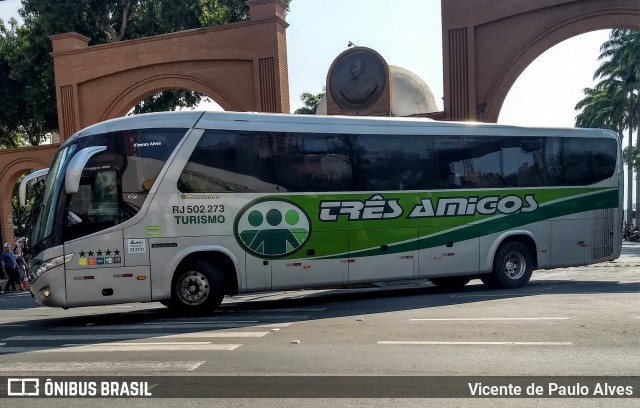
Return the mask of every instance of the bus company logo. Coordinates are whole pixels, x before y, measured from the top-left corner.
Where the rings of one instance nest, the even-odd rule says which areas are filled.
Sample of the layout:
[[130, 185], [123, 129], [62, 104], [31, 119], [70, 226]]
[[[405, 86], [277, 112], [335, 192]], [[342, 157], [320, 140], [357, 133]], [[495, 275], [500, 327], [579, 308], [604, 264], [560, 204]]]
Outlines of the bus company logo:
[[374, 194], [369, 199], [365, 200], [331, 201], [324, 201], [320, 202], [319, 215], [319, 219], [324, 222], [328, 222], [337, 221], [339, 216], [345, 216], [350, 221], [360, 221], [390, 219], [395, 219], [399, 217], [403, 214], [403, 209], [400, 205], [397, 199], [385, 199], [382, 194]]
[[264, 258], [278, 258], [286, 256], [296, 251], [303, 246], [310, 237], [311, 229], [311, 224], [308, 216], [302, 208], [292, 202], [280, 199], [269, 199], [250, 203], [241, 210], [235, 220], [234, 227], [234, 234], [240, 246], [256, 256]]
[[467, 197], [459, 197], [441, 198], [437, 200], [435, 207], [429, 198], [421, 199], [421, 203], [415, 206], [407, 218], [440, 217], [474, 215], [478, 214], [483, 215], [492, 215], [497, 213], [506, 215], [510, 214], [531, 212], [536, 210], [539, 205], [535, 199], [535, 195], [525, 195], [524, 199], [515, 195], [509, 195], [505, 196]]

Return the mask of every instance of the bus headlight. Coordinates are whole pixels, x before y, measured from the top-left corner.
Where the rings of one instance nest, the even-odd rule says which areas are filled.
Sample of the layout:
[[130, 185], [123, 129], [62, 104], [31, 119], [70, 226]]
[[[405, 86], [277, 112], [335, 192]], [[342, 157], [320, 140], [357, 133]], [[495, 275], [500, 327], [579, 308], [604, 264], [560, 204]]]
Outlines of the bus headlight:
[[41, 275], [47, 271], [61, 265], [65, 264], [73, 259], [74, 254], [71, 253], [38, 263], [34, 263], [30, 268], [29, 275], [30, 277], [30, 281], [34, 281]]

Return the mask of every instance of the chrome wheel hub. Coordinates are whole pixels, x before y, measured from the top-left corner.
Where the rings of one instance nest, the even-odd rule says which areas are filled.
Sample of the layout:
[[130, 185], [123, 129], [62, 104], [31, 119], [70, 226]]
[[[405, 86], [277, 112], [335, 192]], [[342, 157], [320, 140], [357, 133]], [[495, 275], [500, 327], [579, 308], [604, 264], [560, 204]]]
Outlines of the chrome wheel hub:
[[205, 275], [197, 271], [189, 271], [182, 274], [178, 280], [177, 285], [177, 295], [182, 303], [190, 305], [198, 305], [204, 302], [209, 297], [210, 285]]

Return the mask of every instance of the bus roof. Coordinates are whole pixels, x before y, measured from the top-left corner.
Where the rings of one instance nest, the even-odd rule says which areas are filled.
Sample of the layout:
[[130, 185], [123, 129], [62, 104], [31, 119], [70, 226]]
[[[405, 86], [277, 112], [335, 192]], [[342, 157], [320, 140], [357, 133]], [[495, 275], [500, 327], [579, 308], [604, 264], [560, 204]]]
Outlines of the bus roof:
[[[74, 134], [65, 144], [77, 138], [89, 135], [116, 131], [149, 128], [221, 128], [241, 130], [255, 130], [293, 132], [303, 131], [321, 133], [341, 132], [346, 133], [393, 134], [424, 134], [424, 132], [436, 134], [503, 135], [512, 135], [516, 133], [521, 136], [565, 136], [618, 137], [615, 132], [600, 129], [526, 127], [477, 122], [459, 122], [439, 121], [418, 117], [373, 117], [302, 115], [246, 112], [202, 111], [179, 111], [142, 114], [109, 120], [92, 125]], [[461, 128], [466, 129], [462, 133]]]

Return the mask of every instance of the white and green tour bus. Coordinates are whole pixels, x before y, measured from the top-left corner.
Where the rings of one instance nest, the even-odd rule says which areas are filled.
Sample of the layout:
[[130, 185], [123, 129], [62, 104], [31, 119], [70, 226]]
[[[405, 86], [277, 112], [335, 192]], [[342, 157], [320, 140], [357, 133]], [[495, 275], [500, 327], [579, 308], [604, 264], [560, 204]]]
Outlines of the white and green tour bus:
[[157, 301], [184, 311], [208, 312], [219, 306], [225, 295], [296, 288], [330, 287], [392, 280], [425, 279], [444, 287], [461, 287], [476, 277], [491, 288], [518, 288], [528, 283], [533, 270], [591, 264], [616, 259], [621, 251], [623, 176], [618, 136], [609, 130], [524, 128], [489, 124], [440, 122], [417, 118], [365, 118], [219, 112], [172, 112], [133, 116], [99, 123], [78, 132], [63, 143], [48, 171], [41, 207], [31, 235], [31, 293], [40, 305], [64, 307]]

